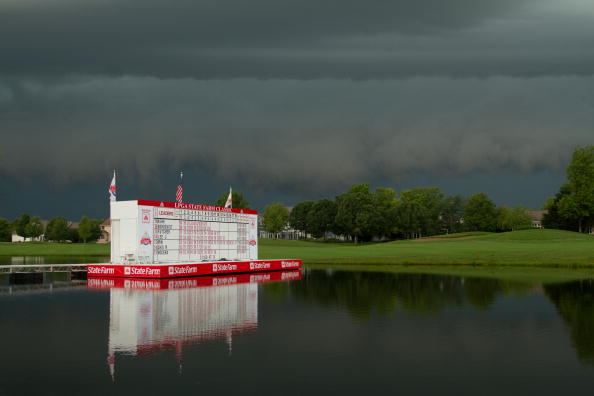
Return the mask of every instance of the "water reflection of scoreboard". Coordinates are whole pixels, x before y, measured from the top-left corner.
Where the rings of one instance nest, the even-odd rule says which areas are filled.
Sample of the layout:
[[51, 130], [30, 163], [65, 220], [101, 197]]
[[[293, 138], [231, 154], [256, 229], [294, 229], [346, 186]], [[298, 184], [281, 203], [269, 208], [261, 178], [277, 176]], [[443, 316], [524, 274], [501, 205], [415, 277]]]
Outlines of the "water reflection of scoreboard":
[[230, 260], [241, 259], [249, 259], [249, 234], [250, 224], [255, 225], [254, 219], [250, 219], [253, 215], [234, 213], [176, 209], [174, 213], [174, 218], [159, 217], [156, 207], [154, 217], [154, 261], [159, 262], [198, 261], [226, 259]]

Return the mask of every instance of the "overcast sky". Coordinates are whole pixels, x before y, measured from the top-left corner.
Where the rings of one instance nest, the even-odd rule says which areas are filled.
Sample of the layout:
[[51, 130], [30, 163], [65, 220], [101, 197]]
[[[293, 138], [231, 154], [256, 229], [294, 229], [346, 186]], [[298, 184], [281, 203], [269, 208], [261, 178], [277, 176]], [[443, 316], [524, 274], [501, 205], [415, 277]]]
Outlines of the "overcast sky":
[[107, 216], [107, 189], [114, 167], [118, 172], [119, 199], [173, 200], [179, 168], [185, 170], [186, 201], [211, 203], [231, 185], [243, 192], [258, 210], [277, 199], [289, 206], [302, 200], [332, 197], [358, 182], [402, 189], [435, 184], [450, 194], [486, 192], [500, 205], [526, 205], [537, 209], [563, 183], [565, 167], [575, 146], [594, 144], [594, 3], [590, 0], [457, 0], [447, 1], [251, 0], [174, 1], [154, 0], [3, 0], [0, 5], [0, 217], [12, 218], [23, 212], [49, 217], [63, 215], [75, 219], [84, 214], [99, 217]]

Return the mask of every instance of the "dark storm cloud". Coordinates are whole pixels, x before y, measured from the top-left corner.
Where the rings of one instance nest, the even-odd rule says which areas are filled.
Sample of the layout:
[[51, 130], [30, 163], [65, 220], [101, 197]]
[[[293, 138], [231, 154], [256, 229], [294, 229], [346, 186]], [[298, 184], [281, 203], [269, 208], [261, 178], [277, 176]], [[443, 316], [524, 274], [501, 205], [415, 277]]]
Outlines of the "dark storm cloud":
[[555, 2], [529, 0], [459, 0], [455, 1], [409, 0], [374, 1], [239, 0], [187, 1], [127, 0], [59, 1], [9, 0], [0, 5], [0, 72], [4, 74], [53, 77], [71, 74], [137, 75], [180, 78], [191, 77], [202, 79], [236, 77], [274, 78], [375, 78], [404, 77], [418, 75], [463, 76], [591, 74], [594, 61], [594, 29], [589, 21], [591, 7], [576, 0], [556, 7]]
[[396, 180], [422, 171], [446, 175], [511, 168], [526, 172], [563, 169], [575, 145], [590, 143], [594, 121], [594, 78], [571, 77], [530, 79], [502, 78], [453, 80], [433, 78], [417, 78], [406, 81], [284, 80], [263, 81], [247, 80], [162, 80], [151, 78], [126, 77], [73, 80], [66, 84], [22, 83], [17, 91], [8, 85], [0, 86], [1, 127], [12, 137], [3, 144], [0, 174], [18, 179], [28, 175], [62, 181], [79, 180], [108, 173], [113, 168], [133, 170], [144, 180], [150, 180], [160, 167], [191, 167], [215, 176], [220, 180], [240, 180], [254, 188], [319, 189], [341, 188], [357, 181]]
[[0, 11], [0, 180], [81, 182], [104, 177], [112, 168], [125, 169], [145, 182], [164, 169], [196, 169], [219, 182], [239, 180], [255, 189], [283, 191], [332, 191], [358, 181], [390, 181], [421, 174], [460, 176], [479, 172], [560, 172], [576, 144], [590, 144], [594, 119], [594, 5], [588, 0], [558, 0], [358, 1], [263, 0], [243, 1], [3, 0]]

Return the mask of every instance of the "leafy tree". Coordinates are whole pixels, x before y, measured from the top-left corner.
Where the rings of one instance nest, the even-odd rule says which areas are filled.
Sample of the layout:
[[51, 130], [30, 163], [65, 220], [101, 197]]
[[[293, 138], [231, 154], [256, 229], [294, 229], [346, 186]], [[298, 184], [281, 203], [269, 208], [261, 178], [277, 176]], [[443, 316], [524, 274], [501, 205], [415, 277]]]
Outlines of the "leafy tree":
[[78, 228], [78, 232], [80, 239], [82, 239], [85, 244], [87, 240], [87, 239], [91, 238], [93, 231], [93, 224], [91, 220], [86, 216], [83, 216], [80, 221], [79, 224]]
[[13, 227], [11, 223], [7, 220], [3, 218], [0, 218], [0, 242], [10, 242], [11, 240]]
[[559, 203], [564, 196], [571, 194], [570, 188], [568, 183], [564, 183], [561, 187], [559, 191], [553, 199], [548, 199], [545, 207], [543, 208], [548, 211], [543, 215], [542, 224], [544, 228], [555, 229], [561, 229], [571, 231], [578, 231], [578, 228], [575, 219], [563, 217], [560, 213], [559, 207]]
[[45, 236], [45, 240], [58, 241], [64, 241], [69, 239], [69, 230], [68, 223], [66, 219], [62, 217], [55, 217], [49, 221], [46, 227]]
[[283, 230], [283, 229], [287, 224], [289, 218], [289, 214], [288, 210], [285, 206], [280, 203], [273, 203], [273, 204], [266, 206], [264, 211], [263, 218], [263, 223], [266, 230], [271, 233], [277, 233]]
[[41, 222], [41, 219], [37, 216], [35, 216], [30, 218], [30, 220], [25, 227], [25, 233], [28, 237], [33, 238], [37, 238], [43, 235], [43, 226]]
[[313, 208], [314, 202], [312, 201], [305, 201], [299, 203], [294, 206], [290, 213], [289, 218], [289, 225], [293, 228], [297, 230], [301, 231], [307, 234], [311, 232], [307, 222], [309, 211]]
[[484, 193], [480, 193], [472, 196], [467, 200], [464, 206], [464, 217], [463, 215], [465, 229], [469, 231], [495, 231], [497, 223], [497, 212], [496, 207], [492, 200]]
[[570, 193], [562, 197], [559, 202], [559, 213], [564, 217], [568, 219], [576, 219], [578, 226], [578, 231], [582, 232], [584, 221], [590, 223], [594, 215], [594, 146], [587, 146], [589, 147], [579, 148], [574, 151], [571, 161], [567, 169], [568, 187]]
[[102, 224], [104, 220], [100, 219], [91, 219], [92, 226], [91, 231], [91, 235], [90, 240], [95, 241], [101, 237], [101, 229], [100, 225]]
[[441, 229], [441, 216], [444, 204], [444, 194], [436, 187], [426, 187], [422, 188], [416, 188], [404, 191], [401, 192], [401, 202], [415, 202], [420, 210], [417, 211], [418, 233], [424, 235], [434, 235], [440, 233]]
[[30, 215], [26, 214], [22, 214], [19, 218], [15, 219], [13, 223], [13, 227], [17, 235], [18, 235], [26, 239], [27, 238], [29, 237], [26, 231], [26, 228], [29, 223], [31, 219]]
[[367, 239], [377, 235], [379, 220], [379, 212], [375, 206], [374, 196], [369, 192], [369, 185], [365, 183], [352, 186], [346, 193], [337, 197], [337, 213], [336, 218], [337, 230], [344, 234], [354, 238], [356, 244], [360, 238]]
[[531, 228], [532, 220], [529, 210], [522, 206], [518, 206], [511, 209], [505, 206], [503, 206], [497, 209], [497, 228], [502, 231], [510, 231]]
[[78, 228], [68, 228], [68, 235], [67, 240], [73, 243], [78, 243], [82, 240], [81, 239], [79, 235]]
[[398, 228], [405, 238], [410, 239], [415, 237], [421, 234], [421, 224], [420, 220], [423, 214], [422, 213], [423, 209], [419, 203], [414, 201], [401, 201], [396, 208], [396, 221]]
[[398, 233], [397, 220], [397, 208], [399, 201], [396, 196], [396, 192], [390, 188], [377, 188], [373, 197], [375, 207], [378, 212], [377, 221], [377, 230], [378, 236], [390, 237]]
[[[250, 209], [250, 205], [245, 199], [241, 193], [236, 191], [232, 191], [232, 207], [240, 209]], [[220, 207], [224, 206], [227, 200], [228, 196], [228, 191], [218, 198], [215, 205]]]
[[442, 205], [441, 220], [441, 227], [448, 233], [455, 233], [463, 231], [463, 224], [462, 220], [464, 208], [464, 198], [460, 195], [456, 195], [454, 196], [447, 196], [444, 200]]
[[312, 234], [316, 237], [325, 237], [327, 232], [334, 230], [335, 219], [337, 212], [337, 205], [333, 200], [327, 199], [322, 199], [314, 204], [313, 204], [307, 215], [307, 223]]

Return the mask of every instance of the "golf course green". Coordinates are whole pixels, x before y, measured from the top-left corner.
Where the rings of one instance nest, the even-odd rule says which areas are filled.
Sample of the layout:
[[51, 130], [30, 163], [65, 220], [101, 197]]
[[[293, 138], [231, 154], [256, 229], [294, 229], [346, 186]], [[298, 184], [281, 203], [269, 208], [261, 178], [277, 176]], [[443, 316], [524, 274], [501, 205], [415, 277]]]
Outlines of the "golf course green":
[[[556, 230], [534, 229], [501, 233], [466, 233], [411, 240], [361, 244], [269, 239], [261, 239], [259, 247], [260, 259], [291, 258], [302, 259], [305, 264], [364, 265], [414, 265], [537, 266], [575, 268], [594, 268], [594, 236], [572, 232]], [[109, 244], [75, 244], [32, 242], [30, 243], [0, 243], [0, 256], [109, 256]]]

